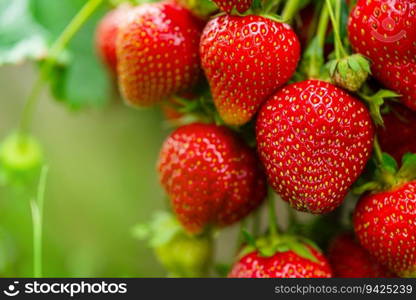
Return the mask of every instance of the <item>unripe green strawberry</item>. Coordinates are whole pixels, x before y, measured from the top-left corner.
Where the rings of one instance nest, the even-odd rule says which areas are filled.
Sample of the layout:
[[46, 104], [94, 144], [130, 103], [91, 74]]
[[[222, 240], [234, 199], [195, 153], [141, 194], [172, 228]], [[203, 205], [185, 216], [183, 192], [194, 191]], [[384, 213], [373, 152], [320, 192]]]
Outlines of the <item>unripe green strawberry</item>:
[[213, 251], [213, 242], [210, 234], [195, 236], [191, 236], [186, 233], [176, 218], [172, 214], [164, 212], [157, 212], [154, 216], [151, 222], [147, 224], [141, 224], [134, 226], [133, 233], [139, 240], [148, 240], [149, 246], [154, 249], [156, 255], [159, 261], [168, 272], [169, 276], [174, 277], [201, 277], [206, 275], [212, 259]]
[[11, 180], [12, 181], [18, 180], [19, 181], [29, 179], [33, 173], [38, 170], [42, 163], [43, 159], [42, 149], [37, 140], [33, 137], [26, 135], [15, 133], [8, 136], [0, 145], [0, 166], [7, 181]]
[[353, 92], [358, 91], [367, 79], [370, 73], [370, 64], [364, 57], [359, 54], [355, 54], [338, 60], [331, 61], [329, 64], [329, 69], [331, 78], [333, 83], [338, 86]]
[[178, 234], [166, 244], [159, 246], [155, 248], [156, 254], [160, 262], [166, 269], [170, 271], [170, 276], [189, 277], [200, 277], [206, 274], [207, 271], [212, 258], [212, 240], [206, 236], [190, 236], [183, 232]]

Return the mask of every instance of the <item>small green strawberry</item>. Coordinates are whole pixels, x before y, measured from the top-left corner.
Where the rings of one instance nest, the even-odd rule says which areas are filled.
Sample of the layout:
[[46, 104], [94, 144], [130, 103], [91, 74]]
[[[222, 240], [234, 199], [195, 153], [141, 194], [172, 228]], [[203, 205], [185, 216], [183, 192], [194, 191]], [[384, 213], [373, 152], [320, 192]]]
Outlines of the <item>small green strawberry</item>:
[[370, 68], [370, 64], [366, 58], [359, 54], [353, 54], [355, 55], [348, 56], [338, 60], [334, 60], [329, 62], [328, 66], [332, 82], [333, 83], [338, 86], [348, 90], [354, 92], [358, 91], [367, 79], [371, 72]]
[[197, 236], [190, 236], [184, 231], [180, 224], [174, 216], [165, 212], [160, 212], [155, 214], [154, 218], [150, 224], [144, 224], [136, 225], [133, 230], [134, 236], [140, 240], [147, 239], [151, 248], [153, 248], [159, 261], [168, 272], [170, 277], [201, 277], [207, 274], [213, 253], [213, 245], [212, 240], [209, 234]]

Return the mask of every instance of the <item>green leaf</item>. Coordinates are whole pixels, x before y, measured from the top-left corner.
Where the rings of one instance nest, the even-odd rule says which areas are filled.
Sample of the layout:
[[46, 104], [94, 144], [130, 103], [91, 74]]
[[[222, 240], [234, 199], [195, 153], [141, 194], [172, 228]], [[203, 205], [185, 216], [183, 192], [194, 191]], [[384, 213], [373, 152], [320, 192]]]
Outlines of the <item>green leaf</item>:
[[[98, 22], [105, 12], [107, 7], [101, 7], [75, 36], [68, 46], [65, 62], [57, 65], [50, 76], [49, 81], [52, 93], [56, 99], [62, 101], [71, 108], [100, 107], [106, 104], [110, 97], [110, 78], [106, 70], [95, 53], [94, 42], [95, 29]], [[85, 4], [85, 0], [62, 0], [58, 1], [42, 0], [30, 0], [32, 13], [36, 22], [48, 31], [50, 36], [49, 43], [57, 38], [75, 15], [81, 8]]]
[[383, 119], [381, 115], [381, 108], [387, 98], [395, 98], [400, 96], [400, 95], [392, 91], [383, 89], [384, 90], [379, 90], [376, 94], [372, 95], [370, 95], [360, 94], [360, 95], [368, 104], [370, 108], [370, 112], [374, 122], [378, 125], [384, 125], [384, 123]]
[[29, 0], [0, 0], [0, 66], [4, 64], [12, 64], [21, 63], [28, 59], [38, 60], [44, 57], [47, 51], [48, 32], [39, 24], [35, 20], [30, 10], [30, 4]]
[[347, 75], [348, 69], [349, 69], [348, 62], [347, 60], [340, 60], [338, 64], [338, 70], [343, 79], [345, 80]]
[[309, 248], [304, 244], [296, 241], [289, 244], [290, 249], [298, 255], [313, 262], [318, 262], [318, 259], [314, 256]]
[[254, 247], [256, 246], [256, 242], [255, 239], [247, 230], [243, 229], [242, 232], [241, 231], [243, 237], [247, 244]]
[[361, 71], [360, 65], [356, 59], [356, 58], [352, 56], [353, 57], [349, 57], [347, 61], [349, 66], [350, 66], [350, 67], [354, 72], [358, 72]]
[[400, 179], [402, 179], [406, 181], [408, 181], [412, 180], [416, 178], [416, 154], [410, 153], [408, 153], [403, 156], [402, 162], [402, 166], [397, 175]]
[[398, 165], [396, 161], [393, 157], [386, 153], [383, 153], [382, 155], [382, 159], [383, 167], [390, 172], [394, 174], [396, 173], [398, 169]]

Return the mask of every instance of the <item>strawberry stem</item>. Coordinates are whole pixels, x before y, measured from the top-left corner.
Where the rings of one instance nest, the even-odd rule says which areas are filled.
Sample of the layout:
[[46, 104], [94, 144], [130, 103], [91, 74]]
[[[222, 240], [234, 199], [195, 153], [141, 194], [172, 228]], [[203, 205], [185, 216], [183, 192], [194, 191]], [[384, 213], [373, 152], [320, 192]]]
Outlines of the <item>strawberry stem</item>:
[[262, 210], [258, 209], [253, 213], [253, 215], [252, 232], [254, 237], [258, 237], [260, 232], [260, 225], [261, 217], [260, 213], [261, 211]]
[[377, 135], [376, 135], [374, 139], [374, 151], [375, 157], [377, 164], [382, 165], [383, 161], [383, 156], [380, 144], [379, 143]]
[[396, 175], [397, 170], [392, 170], [388, 168], [388, 167], [379, 143], [377, 135], [376, 135], [374, 139], [374, 148], [375, 160], [377, 165], [378, 173], [379, 171], [378, 179], [386, 189], [387, 189], [396, 185], [397, 184], [397, 180]]
[[269, 225], [270, 235], [272, 239], [273, 239], [277, 238], [279, 234], [277, 226], [277, 221], [275, 204], [275, 200], [274, 193], [272, 189], [269, 189], [268, 193], [267, 202], [268, 200], [269, 218]]
[[290, 24], [294, 17], [298, 12], [301, 7], [301, 0], [288, 0], [283, 10], [282, 14], [282, 18], [285, 22]]
[[[322, 8], [317, 29], [316, 38], [312, 39], [305, 54], [304, 58], [308, 66], [306, 74], [309, 78], [321, 78], [321, 69], [324, 63], [324, 49], [326, 36], [329, 20], [329, 15], [327, 7], [324, 5]], [[306, 60], [309, 59], [309, 61]]]
[[105, 0], [89, 0], [74, 17], [51, 47], [45, 61], [41, 66], [40, 73], [30, 93], [23, 109], [18, 131], [23, 135], [28, 132], [34, 114], [34, 110], [41, 94], [43, 85], [56, 63], [57, 59], [69, 42], [101, 4]]
[[269, 13], [276, 12], [278, 9], [281, 3], [281, 0], [269, 0], [265, 3], [264, 8], [264, 12]]
[[340, 37], [340, 20], [341, 4], [341, 0], [334, 0], [336, 4], [335, 9], [335, 15], [332, 5], [332, 0], [326, 0], [326, 5], [328, 9], [334, 33], [336, 58], [339, 59], [348, 56], [348, 55], [344, 47]]
[[36, 199], [31, 201], [31, 208], [33, 228], [33, 274], [34, 278], [42, 278], [42, 238], [44, 198], [48, 169], [45, 165], [42, 169], [40, 177]]

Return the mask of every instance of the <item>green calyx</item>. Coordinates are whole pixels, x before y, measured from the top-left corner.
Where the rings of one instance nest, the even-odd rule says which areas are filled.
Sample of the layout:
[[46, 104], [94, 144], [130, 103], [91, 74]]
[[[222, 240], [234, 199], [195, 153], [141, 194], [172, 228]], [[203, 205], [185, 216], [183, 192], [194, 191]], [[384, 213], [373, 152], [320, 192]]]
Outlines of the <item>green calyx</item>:
[[403, 156], [401, 169], [399, 168], [395, 159], [386, 153], [382, 153], [379, 149], [378, 142], [375, 142], [375, 155], [374, 159], [376, 167], [373, 173], [371, 180], [354, 189], [353, 192], [358, 195], [368, 192], [379, 192], [393, 189], [408, 182], [416, 179], [416, 154], [409, 153]]
[[255, 240], [246, 233], [245, 236], [247, 245], [242, 250], [239, 255], [240, 258], [254, 251], [258, 251], [262, 257], [271, 257], [278, 253], [282, 253], [292, 251], [301, 257], [309, 260], [313, 262], [317, 262], [318, 260], [311, 251], [309, 247], [311, 247], [319, 251], [320, 251], [318, 247], [313, 243], [309, 240], [305, 238], [293, 235], [285, 235], [277, 236], [269, 235], [259, 238]]
[[173, 215], [165, 212], [158, 212], [150, 223], [136, 225], [133, 229], [133, 235], [140, 240], [147, 240], [150, 247], [154, 249], [157, 258], [163, 267], [167, 270], [170, 277], [202, 277], [206, 275], [213, 256], [213, 243], [211, 235], [208, 233], [196, 236], [192, 236], [186, 233]]
[[0, 145], [0, 167], [3, 174], [6, 178], [6, 181], [12, 180], [13, 181], [22, 179], [22, 180], [31, 178], [41, 166], [43, 162], [43, 154], [41, 146], [35, 138], [26, 134], [13, 133], [4, 139], [4, 140]]
[[[396, 98], [401, 96], [393, 91], [382, 89], [371, 95], [368, 95], [368, 93], [360, 92], [358, 94], [367, 104], [369, 107], [370, 113], [373, 120], [376, 125], [380, 126], [384, 126], [384, 123], [381, 112], [381, 108], [387, 99]], [[365, 84], [364, 87], [366, 87]]]
[[356, 54], [342, 58], [330, 61], [327, 65], [331, 79], [332, 83], [338, 86], [353, 92], [357, 92], [366, 81], [368, 77], [371, 73], [369, 61], [366, 58], [359, 54]]

